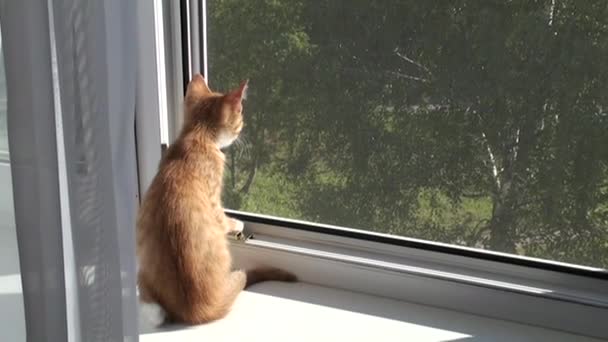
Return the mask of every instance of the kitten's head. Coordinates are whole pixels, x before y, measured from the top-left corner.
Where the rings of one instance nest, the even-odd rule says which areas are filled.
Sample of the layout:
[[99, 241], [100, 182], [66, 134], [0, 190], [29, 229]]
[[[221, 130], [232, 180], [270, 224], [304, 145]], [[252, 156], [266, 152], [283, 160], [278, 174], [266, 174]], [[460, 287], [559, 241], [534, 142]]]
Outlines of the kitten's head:
[[198, 74], [193, 77], [189, 84], [186, 92], [185, 101], [185, 126], [201, 125], [207, 129], [211, 134], [220, 148], [229, 146], [233, 141], [237, 139], [243, 127], [242, 100], [245, 98], [248, 81], [243, 81], [239, 87], [225, 94], [214, 92], [210, 90], [202, 76]]

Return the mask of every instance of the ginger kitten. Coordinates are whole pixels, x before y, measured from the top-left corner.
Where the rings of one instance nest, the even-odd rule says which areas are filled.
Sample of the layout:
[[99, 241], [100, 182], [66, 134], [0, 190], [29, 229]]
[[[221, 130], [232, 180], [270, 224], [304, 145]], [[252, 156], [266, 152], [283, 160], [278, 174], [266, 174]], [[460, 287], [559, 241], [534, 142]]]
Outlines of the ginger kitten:
[[291, 273], [275, 268], [261, 268], [248, 271], [232, 270], [231, 259], [226, 232], [243, 230], [243, 223], [225, 215], [221, 202], [221, 195], [225, 158], [220, 149], [230, 145], [238, 136], [243, 126], [242, 103], [248, 82], [243, 82], [240, 87], [224, 95], [210, 91], [201, 75], [195, 75], [189, 85], [185, 97], [185, 121], [180, 135], [168, 149], [160, 164], [158, 171], [142, 201], [137, 220], [137, 253], [139, 262], [138, 283], [141, 299], [144, 303], [156, 302], [164, 309], [168, 320], [193, 324], [208, 322], [224, 317], [230, 309], [239, 292], [249, 285], [266, 280], [296, 281], [296, 277]]

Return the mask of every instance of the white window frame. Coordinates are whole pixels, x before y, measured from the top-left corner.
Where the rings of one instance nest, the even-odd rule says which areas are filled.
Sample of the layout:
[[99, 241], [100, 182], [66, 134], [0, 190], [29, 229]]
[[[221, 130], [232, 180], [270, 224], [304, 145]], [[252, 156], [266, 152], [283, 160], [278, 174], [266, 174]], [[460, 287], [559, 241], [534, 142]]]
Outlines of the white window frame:
[[[247, 233], [254, 236], [249, 240], [232, 242], [236, 266], [247, 267], [263, 264], [293, 270], [302, 281], [439, 307], [589, 336], [608, 339], [608, 326], [604, 323], [608, 314], [608, 272], [602, 269], [592, 268], [440, 243], [250, 213], [228, 210], [228, 214], [245, 222]], [[162, 124], [172, 127], [170, 141], [174, 139], [178, 131], [182, 112], [181, 100], [185, 82], [194, 71], [207, 70], [205, 0], [189, 0], [171, 1], [163, 0], [171, 10], [165, 14], [164, 41], [166, 46], [171, 46], [171, 57], [166, 59], [164, 69], [173, 73], [173, 81], [164, 85], [170, 114]], [[158, 163], [158, 159], [139, 165], [140, 176], [154, 174]], [[141, 133], [145, 142], [158, 138], [158, 130], [145, 130]], [[161, 117], [157, 112], [140, 113], [144, 122], [153, 121]], [[193, 48], [201, 53], [184, 56], [181, 51], [192, 52]], [[145, 98], [156, 96], [154, 91], [142, 94]], [[145, 56], [158, 56], [156, 52]]]

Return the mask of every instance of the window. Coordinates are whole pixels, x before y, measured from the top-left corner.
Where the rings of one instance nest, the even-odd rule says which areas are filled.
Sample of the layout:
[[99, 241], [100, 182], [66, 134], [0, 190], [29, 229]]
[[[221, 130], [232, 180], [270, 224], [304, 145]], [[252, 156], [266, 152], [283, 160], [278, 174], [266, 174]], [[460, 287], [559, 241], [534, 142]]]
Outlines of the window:
[[14, 341], [25, 341], [25, 322], [19, 260], [13, 204], [12, 179], [8, 155], [7, 100], [5, 70], [2, 49], [2, 40], [0, 35], [0, 190], [0, 310], [0, 330], [7, 340]]
[[[0, 160], [7, 161], [8, 159], [8, 140], [7, 117], [6, 84], [5, 75], [4, 64], [1, 60], [0, 67]], [[0, 36], [0, 50], [1, 48], [1, 38]]]
[[[488, 206], [497, 208], [521, 193], [532, 201], [540, 190], [540, 180], [524, 190], [520, 172], [505, 179], [510, 161], [521, 159], [527, 128], [534, 127], [548, 147], [566, 133], [566, 153], [604, 122], [601, 70], [585, 74], [589, 55], [603, 56], [604, 41], [586, 46], [584, 38], [557, 40], [560, 48], [573, 41], [585, 48], [580, 55], [565, 53], [574, 71], [557, 64], [573, 91], [551, 87], [561, 98], [546, 96], [543, 113], [569, 107], [586, 119], [585, 104], [594, 103], [598, 121], [574, 135], [569, 131], [579, 123], [567, 114], [545, 115], [538, 126], [527, 125], [535, 116], [517, 116], [504, 108], [537, 108], [524, 101], [532, 82], [514, 97], [515, 86], [502, 88], [504, 106], [481, 109], [471, 94], [493, 93], [477, 83], [486, 80], [470, 67], [476, 59], [462, 46], [490, 51], [473, 32], [486, 33], [477, 12], [465, 2], [458, 8], [402, 1], [363, 5], [349, 2], [259, 1], [255, 2], [183, 0], [91, 2], [58, 0], [38, 3], [5, 2], [1, 12], [6, 66], [9, 87], [11, 152], [0, 159], [0, 190], [14, 189], [14, 203], [8, 192], [0, 192], [0, 330], [13, 342], [26, 335], [22, 317], [26, 315], [28, 340], [137, 340], [137, 307], [134, 223], [137, 209], [137, 183], [143, 193], [148, 175], [154, 175], [165, 139], [177, 129], [179, 120], [163, 114], [165, 107], [179, 107], [186, 66], [189, 73], [210, 69], [211, 86], [219, 90], [234, 86], [242, 77], [250, 77], [253, 91], [246, 109], [248, 132], [241, 145], [229, 149], [226, 202], [230, 208], [275, 215], [277, 219], [239, 213], [256, 238], [230, 242], [235, 269], [262, 264], [291, 270], [300, 278], [296, 297], [279, 300], [298, 312], [296, 302], [312, 308], [331, 307], [336, 291], [311, 291], [312, 298], [301, 298], [303, 288], [331, 287], [360, 293], [366, 319], [383, 313], [365, 314], [394, 305], [383, 300], [372, 306], [365, 294], [454, 310], [445, 320], [449, 330], [477, 339], [486, 337], [463, 327], [461, 312], [534, 325], [542, 338], [552, 338], [546, 327], [606, 339], [608, 330], [602, 320], [608, 307], [607, 272], [586, 268], [600, 276], [590, 277], [487, 260], [488, 253], [453, 247], [459, 244], [507, 251], [482, 224], [490, 225]], [[593, 33], [599, 7], [580, 15], [585, 25], [568, 26], [567, 15], [580, 10], [562, 3], [528, 11], [539, 15], [553, 31], [545, 39], [561, 39], [576, 32]], [[560, 260], [567, 256], [550, 256], [569, 247], [556, 242], [557, 252], [551, 249], [547, 238], [537, 252], [523, 230], [497, 240], [518, 242], [512, 252]], [[530, 152], [530, 173], [539, 176], [558, 151], [540, 158], [536, 149]], [[421, 312], [435, 332], [444, 328], [437, 316], [414, 307], [406, 319], [416, 321]], [[286, 217], [386, 232], [393, 236], [290, 221]], [[419, 242], [423, 248], [395, 245], [395, 241], [415, 243], [395, 236], [420, 237], [453, 245]], [[492, 203], [491, 182], [497, 179], [512, 195]], [[504, 217], [545, 221], [530, 201], [531, 212], [518, 211]], [[582, 226], [584, 233], [604, 225], [602, 208], [588, 213], [594, 226]], [[486, 14], [494, 23], [511, 8], [507, 4]], [[505, 63], [505, 78], [520, 76], [521, 66]], [[343, 313], [354, 312], [352, 292], [341, 294], [350, 307], [334, 307]], [[520, 31], [536, 32], [532, 15]], [[507, 25], [525, 13], [512, 9]], [[508, 159], [504, 146], [517, 150], [517, 158]], [[567, 195], [584, 193], [566, 182]], [[596, 144], [575, 149], [583, 157]], [[281, 291], [273, 290], [261, 297], [281, 298]], [[581, 169], [568, 166], [566, 175], [579, 175]], [[605, 167], [601, 148], [593, 160]], [[471, 64], [460, 69], [448, 63], [457, 56], [455, 63]], [[168, 340], [168, 330], [150, 338]], [[516, 53], [533, 46], [513, 44]], [[15, 240], [15, 219], [19, 236], [19, 258]], [[574, 70], [588, 87], [575, 83]], [[502, 135], [505, 122], [513, 135]], [[581, 261], [585, 265], [603, 265], [598, 261]], [[519, 328], [499, 323], [504, 331]], [[360, 236], [386, 239], [371, 242]], [[487, 115], [498, 108], [502, 116]], [[466, 239], [477, 231], [479, 239]], [[496, 138], [514, 141], [510, 146]], [[508, 261], [525, 259], [508, 256]]]
[[232, 209], [330, 224], [603, 268], [608, 267], [608, 95], [608, 66], [602, 61], [608, 53], [606, 2], [540, 1], [531, 3], [459, 1], [441, 4], [416, 1], [355, 2], [349, 1], [268, 1], [248, 2], [211, 0], [207, 1], [209, 83], [215, 89], [228, 89], [244, 78], [250, 78], [250, 95], [245, 105], [246, 125], [242, 140], [227, 151], [225, 205]]

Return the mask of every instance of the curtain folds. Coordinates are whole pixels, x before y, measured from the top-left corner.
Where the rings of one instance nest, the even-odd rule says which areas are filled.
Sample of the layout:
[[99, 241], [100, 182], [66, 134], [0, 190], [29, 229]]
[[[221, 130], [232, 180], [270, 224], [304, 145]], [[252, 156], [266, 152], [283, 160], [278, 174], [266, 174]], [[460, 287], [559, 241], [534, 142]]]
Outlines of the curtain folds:
[[3, 32], [8, 94], [8, 126], [17, 231], [19, 246], [28, 341], [137, 341], [134, 241], [134, 224], [137, 205], [137, 173], [134, 128], [137, 48], [136, 43], [135, 4], [131, 1], [111, 0], [97, 1], [75, 0], [23, 1], [0, 1], [0, 21]]

